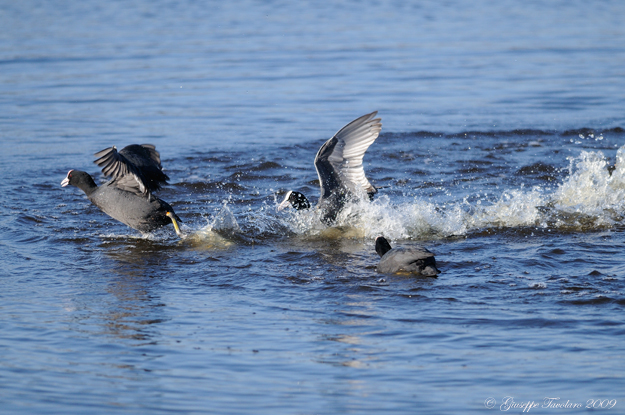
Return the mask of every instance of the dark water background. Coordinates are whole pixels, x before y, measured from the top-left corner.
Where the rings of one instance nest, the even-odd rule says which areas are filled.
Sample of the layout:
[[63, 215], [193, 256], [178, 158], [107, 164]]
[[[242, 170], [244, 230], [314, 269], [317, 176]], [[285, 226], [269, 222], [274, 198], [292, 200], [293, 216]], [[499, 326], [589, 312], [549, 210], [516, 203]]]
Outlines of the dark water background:
[[[27, 1], [0, 3], [0, 407], [3, 414], [137, 413], [304, 414], [369, 413], [484, 413], [486, 398], [496, 399], [495, 413], [506, 395], [522, 403], [552, 397], [585, 404], [594, 399], [617, 399], [615, 407], [594, 412], [625, 413], [625, 317], [625, 156], [619, 150], [625, 143], [625, 2], [515, 2], [510, 1], [436, 2], [363, 1], [359, 2]], [[106, 147], [148, 142], [156, 145], [171, 183], [159, 195], [173, 205], [191, 236], [182, 242], [167, 228], [145, 237], [97, 211], [78, 189], [59, 187], [69, 168], [86, 170], [103, 182], [91, 154]], [[318, 196], [313, 158], [320, 145], [348, 121], [375, 109], [382, 116], [383, 132], [364, 157], [367, 175], [381, 190], [375, 202], [349, 206], [336, 229], [325, 229], [310, 214], [275, 211], [276, 202], [287, 188]], [[385, 233], [393, 244], [423, 244], [436, 253], [442, 274], [437, 279], [376, 274], [375, 236]], [[589, 409], [561, 410], [537, 407], [531, 413], [584, 413]]]

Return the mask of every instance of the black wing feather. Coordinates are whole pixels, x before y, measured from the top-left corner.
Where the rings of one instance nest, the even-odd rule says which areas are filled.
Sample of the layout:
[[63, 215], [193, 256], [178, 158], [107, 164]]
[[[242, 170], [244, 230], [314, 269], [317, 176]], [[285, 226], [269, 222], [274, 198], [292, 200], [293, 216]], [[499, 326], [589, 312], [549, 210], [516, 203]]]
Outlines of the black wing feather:
[[150, 193], [159, 190], [163, 184], [166, 184], [169, 178], [162, 170], [160, 155], [156, 150], [154, 145], [148, 144], [138, 145], [135, 144], [124, 147], [119, 153], [115, 146], [103, 150], [94, 154], [97, 159], [93, 162], [101, 167], [103, 174], [108, 177], [112, 177], [112, 182], [120, 189], [143, 195], [150, 197]]

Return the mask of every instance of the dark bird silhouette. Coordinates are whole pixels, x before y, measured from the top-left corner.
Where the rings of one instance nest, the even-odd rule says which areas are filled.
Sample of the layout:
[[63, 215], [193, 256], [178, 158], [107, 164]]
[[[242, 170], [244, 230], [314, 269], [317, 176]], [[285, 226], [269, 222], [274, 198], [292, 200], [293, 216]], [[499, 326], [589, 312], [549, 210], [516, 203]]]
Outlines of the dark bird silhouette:
[[425, 248], [420, 246], [402, 247], [391, 248], [390, 243], [382, 236], [376, 237], [375, 248], [376, 252], [380, 255], [381, 259], [377, 268], [377, 272], [390, 274], [401, 272], [413, 273], [428, 276], [435, 277], [441, 272], [437, 269], [434, 254]]
[[[322, 220], [329, 225], [335, 221], [338, 214], [348, 200], [358, 198], [365, 193], [372, 199], [377, 190], [367, 179], [362, 164], [363, 156], [369, 147], [377, 138], [382, 127], [381, 118], [374, 118], [378, 111], [362, 116], [346, 125], [320, 147], [314, 161], [315, 167], [320, 181], [321, 195], [316, 207], [322, 210]], [[284, 199], [278, 207], [279, 210], [291, 206], [296, 209], [308, 209], [311, 205], [306, 196], [299, 192], [288, 191]]]
[[92, 178], [87, 172], [76, 170], [70, 170], [65, 179], [61, 182], [61, 186], [72, 185], [81, 189], [92, 203], [108, 215], [132, 228], [145, 233], [153, 231], [165, 225], [172, 224], [178, 236], [183, 237], [177, 222], [181, 221], [170, 205], [152, 194], [161, 188], [170, 179], [162, 170], [160, 155], [155, 149], [155, 145], [147, 144], [140, 145], [132, 144], [118, 152], [115, 146], [103, 150], [95, 154], [96, 159], [94, 163], [101, 167], [104, 175], [112, 179], [98, 187]]

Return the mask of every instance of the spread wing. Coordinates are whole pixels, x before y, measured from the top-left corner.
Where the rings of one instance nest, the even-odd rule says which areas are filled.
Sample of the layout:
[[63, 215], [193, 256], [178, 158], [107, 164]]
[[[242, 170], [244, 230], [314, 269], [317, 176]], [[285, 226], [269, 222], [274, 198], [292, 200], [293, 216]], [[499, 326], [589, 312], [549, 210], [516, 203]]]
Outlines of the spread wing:
[[372, 194], [378, 191], [367, 180], [362, 164], [363, 156], [368, 148], [378, 136], [382, 126], [380, 118], [375, 118], [377, 111], [362, 116], [348, 124], [340, 130], [320, 148], [315, 159], [315, 165], [321, 185], [321, 198], [328, 198], [333, 191], [342, 188], [356, 193], [360, 189]]
[[149, 144], [137, 145], [128, 145], [118, 152], [115, 146], [102, 150], [94, 155], [97, 159], [93, 162], [101, 167], [103, 174], [108, 177], [112, 177], [111, 183], [123, 190], [150, 197], [151, 192], [159, 190], [163, 184], [166, 184], [169, 177], [163, 173], [159, 154], [154, 145]]

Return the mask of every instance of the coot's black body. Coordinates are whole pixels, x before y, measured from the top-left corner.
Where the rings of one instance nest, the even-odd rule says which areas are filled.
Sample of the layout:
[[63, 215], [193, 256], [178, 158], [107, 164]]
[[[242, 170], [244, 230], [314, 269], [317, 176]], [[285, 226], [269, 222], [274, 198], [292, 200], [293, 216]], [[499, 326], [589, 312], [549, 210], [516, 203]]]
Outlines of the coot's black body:
[[434, 254], [425, 248], [420, 246], [402, 247], [391, 248], [390, 244], [385, 238], [380, 236], [376, 240], [376, 252], [380, 255], [381, 259], [377, 268], [377, 272], [389, 274], [403, 272], [418, 274], [426, 276], [436, 277], [440, 271], [437, 269]]
[[115, 147], [109, 148], [95, 154], [98, 159], [94, 162], [102, 167], [103, 173], [108, 176], [112, 176], [112, 180], [98, 187], [91, 176], [87, 172], [71, 169], [61, 186], [73, 185], [84, 191], [90, 201], [108, 215], [132, 228], [145, 233], [153, 231], [161, 227], [173, 223], [177, 229], [175, 221], [181, 221], [168, 203], [153, 195], [152, 192], [158, 190], [169, 178], [161, 171], [160, 156], [153, 145], [146, 144], [127, 146], [118, 153]]

